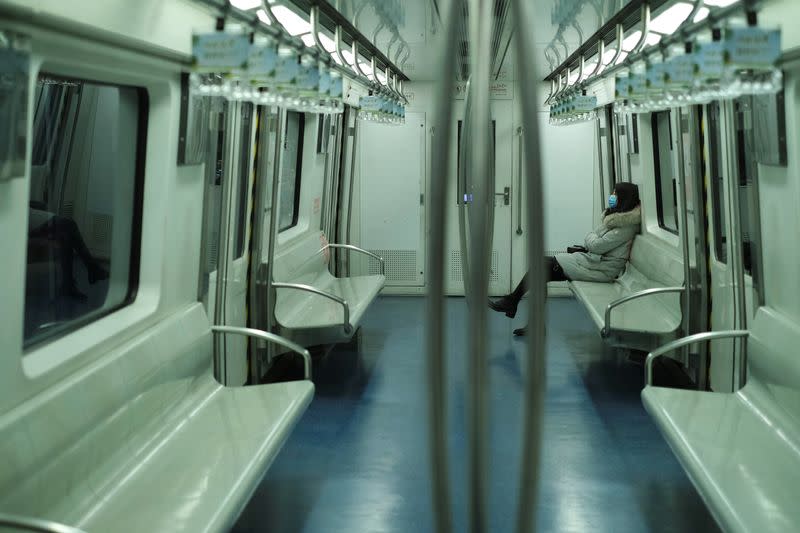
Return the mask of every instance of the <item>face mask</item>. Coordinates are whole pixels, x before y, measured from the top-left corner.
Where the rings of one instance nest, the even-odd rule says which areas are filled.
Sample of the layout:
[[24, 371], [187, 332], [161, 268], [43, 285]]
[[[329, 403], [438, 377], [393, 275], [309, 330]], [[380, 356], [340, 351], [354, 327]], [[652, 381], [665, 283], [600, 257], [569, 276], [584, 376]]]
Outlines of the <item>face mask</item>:
[[613, 194], [609, 196], [608, 203], [609, 208], [616, 208], [618, 204], [618, 200], [617, 195]]

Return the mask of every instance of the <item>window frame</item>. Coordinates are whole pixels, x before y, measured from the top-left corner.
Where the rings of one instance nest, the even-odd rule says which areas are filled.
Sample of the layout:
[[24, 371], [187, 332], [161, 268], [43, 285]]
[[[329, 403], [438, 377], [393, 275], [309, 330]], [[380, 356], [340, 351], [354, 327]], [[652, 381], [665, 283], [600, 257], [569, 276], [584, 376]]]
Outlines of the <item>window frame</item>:
[[238, 166], [237, 171], [238, 179], [236, 191], [236, 224], [234, 230], [234, 261], [241, 259], [244, 255], [247, 248], [247, 228], [249, 219], [247, 215], [251, 193], [250, 181], [252, 174], [254, 160], [253, 133], [253, 127], [255, 123], [256, 106], [250, 102], [242, 102], [238, 107], [239, 120], [238, 129]]
[[707, 105], [706, 113], [708, 128], [709, 172], [709, 180], [711, 203], [711, 213], [713, 224], [713, 251], [715, 259], [720, 263], [727, 265], [728, 261], [728, 237], [729, 231], [727, 217], [727, 209], [725, 200], [724, 171], [723, 173], [724, 164], [722, 146], [722, 124], [721, 119], [722, 109], [719, 102], [715, 101]]
[[[22, 353], [23, 359], [43, 346], [62, 338], [123, 309], [130, 306], [136, 301], [141, 280], [143, 223], [147, 147], [148, 143], [150, 102], [150, 95], [147, 86], [125, 84], [60, 74], [41, 69], [35, 76], [36, 82], [41, 77], [69, 82], [86, 83], [101, 87], [108, 87], [133, 90], [137, 96], [136, 144], [134, 148], [134, 173], [133, 178], [131, 232], [128, 272], [128, 287], [125, 296], [118, 304], [105, 308], [101, 308], [69, 321], [44, 333], [28, 339], [22, 334]], [[29, 236], [26, 235], [26, 273]], [[27, 163], [27, 172], [30, 173], [33, 164], [32, 160]], [[23, 298], [23, 314], [27, 306], [27, 298]]]
[[[672, 111], [653, 112], [651, 116], [651, 128], [653, 147], [653, 174], [655, 190], [656, 208], [658, 227], [673, 235], [679, 235], [680, 231], [680, 226], [677, 217], [678, 213], [677, 196], [677, 181], [673, 174], [672, 178], [673, 204], [674, 212], [676, 217], [674, 229], [666, 225], [664, 221], [664, 199], [662, 189], [662, 180], [661, 163], [662, 157], [659, 148], [659, 133], [658, 118], [666, 113], [669, 132], [669, 139], [670, 155], [674, 150], [675, 138], [672, 123]], [[671, 165], [674, 173], [674, 161], [671, 161]]]
[[[280, 226], [280, 211], [281, 205], [279, 205], [278, 218], [278, 235], [294, 228], [298, 225], [300, 216], [300, 206], [302, 182], [302, 177], [303, 161], [305, 146], [305, 126], [306, 118], [305, 113], [294, 111], [288, 111], [283, 134], [283, 138], [282, 149], [285, 150], [288, 139], [288, 113], [296, 113], [299, 118], [298, 123], [298, 142], [297, 159], [295, 169], [295, 188], [294, 192], [292, 220], [290, 225], [284, 226]], [[279, 175], [279, 183], [282, 181]], [[280, 194], [278, 198], [280, 204]]]

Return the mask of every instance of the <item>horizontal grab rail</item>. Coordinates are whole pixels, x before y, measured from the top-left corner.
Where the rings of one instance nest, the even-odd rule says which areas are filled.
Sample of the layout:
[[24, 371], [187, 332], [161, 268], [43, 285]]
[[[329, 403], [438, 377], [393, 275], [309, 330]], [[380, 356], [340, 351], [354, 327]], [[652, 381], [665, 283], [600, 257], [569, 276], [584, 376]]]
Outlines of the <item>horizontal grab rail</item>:
[[651, 387], [653, 378], [653, 362], [659, 357], [665, 354], [683, 347], [705, 341], [733, 338], [749, 337], [749, 331], [745, 330], [727, 330], [729, 331], [710, 332], [700, 333], [688, 336], [671, 342], [649, 353], [645, 361], [646, 385]]
[[605, 311], [604, 327], [602, 333], [603, 337], [607, 337], [610, 333], [611, 327], [610, 323], [612, 310], [617, 307], [623, 304], [633, 300], [652, 295], [667, 293], [677, 293], [685, 291], [685, 287], [681, 286], [682, 287], [667, 287], [647, 289], [619, 299], [608, 304]]
[[336, 244], [328, 243], [323, 250], [329, 248], [344, 249], [353, 251], [367, 255], [380, 261], [381, 268], [381, 275], [385, 275], [385, 263], [384, 258], [376, 254], [355, 246], [347, 244]]
[[85, 533], [84, 531], [76, 528], [48, 520], [0, 513], [0, 527], [9, 527], [24, 531], [40, 533]]
[[277, 282], [273, 282], [272, 287], [277, 289], [281, 288], [298, 290], [318, 295], [334, 301], [343, 307], [344, 316], [343, 321], [343, 326], [346, 334], [350, 334], [352, 331], [352, 326], [350, 323], [350, 312], [348, 303], [345, 299], [330, 293], [321, 290], [309, 285], [292, 283]]
[[211, 326], [212, 331], [218, 333], [228, 333], [255, 338], [283, 346], [302, 356], [304, 360], [304, 379], [309, 380], [311, 377], [311, 356], [308, 350], [301, 346], [278, 335], [258, 329], [230, 326]]

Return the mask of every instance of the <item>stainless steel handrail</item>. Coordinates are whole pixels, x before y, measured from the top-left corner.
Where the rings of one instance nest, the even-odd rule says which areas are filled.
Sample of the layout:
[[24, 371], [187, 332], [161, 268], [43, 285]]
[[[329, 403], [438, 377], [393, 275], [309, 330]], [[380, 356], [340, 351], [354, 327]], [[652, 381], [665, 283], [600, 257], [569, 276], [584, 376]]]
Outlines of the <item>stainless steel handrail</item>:
[[486, 316], [491, 250], [489, 218], [494, 201], [492, 185], [493, 175], [492, 161], [490, 84], [491, 76], [491, 44], [494, 3], [481, 0], [468, 0], [468, 32], [470, 68], [470, 95], [472, 102], [469, 118], [469, 137], [467, 157], [467, 167], [474, 196], [468, 210], [470, 241], [468, 258], [472, 263], [471, 276], [466, 290], [472, 297], [468, 302], [468, 386], [466, 391], [468, 420], [468, 466], [467, 471], [469, 486], [467, 499], [468, 515], [468, 532], [477, 533], [488, 531], [487, 480], [489, 443], [488, 438], [489, 416], [488, 409], [489, 399], [487, 323]]
[[20, 530], [41, 533], [86, 533], [82, 530], [49, 520], [13, 515], [4, 513], [0, 513], [0, 526], [7, 527], [11, 527]]
[[649, 3], [644, 3], [641, 7], [641, 20], [642, 26], [640, 38], [636, 45], [631, 52], [629, 57], [638, 54], [644, 47], [649, 36], [650, 30], [651, 11]]
[[[428, 288], [426, 300], [426, 358], [428, 371], [428, 394], [429, 398], [428, 439], [430, 446], [430, 464], [432, 487], [433, 526], [436, 533], [451, 533], [453, 527], [449, 472], [447, 406], [448, 387], [446, 382], [447, 368], [445, 333], [446, 324], [444, 307], [445, 255], [445, 237], [447, 233], [448, 219], [446, 215], [448, 203], [447, 187], [451, 169], [450, 157], [431, 157], [430, 162], [430, 204], [428, 224], [429, 236], [426, 243], [427, 280]], [[459, 9], [464, 6], [461, 0], [444, 0], [440, 5], [444, 44], [437, 59], [437, 72], [441, 72], [441, 77], [432, 96], [433, 122], [431, 145], [432, 153], [449, 153], [453, 123], [453, 95], [456, 78], [456, 61], [451, 60], [457, 50]]]
[[678, 287], [663, 287], [643, 290], [611, 302], [606, 307], [605, 314], [604, 327], [602, 333], [603, 337], [609, 336], [611, 327], [610, 324], [612, 310], [621, 305], [630, 301], [644, 297], [657, 294], [683, 292], [687, 289], [683, 286]]
[[645, 378], [646, 386], [652, 386], [653, 374], [653, 366], [655, 359], [665, 354], [683, 347], [698, 343], [699, 342], [723, 339], [748, 337], [750, 332], [746, 330], [727, 330], [729, 331], [710, 332], [700, 333], [685, 337], [671, 342], [649, 353], [645, 362]]
[[312, 38], [316, 49], [320, 52], [320, 59], [326, 64], [330, 65], [332, 61], [332, 57], [327, 50], [326, 50], [319, 37], [319, 6], [314, 5], [310, 9], [310, 21]]
[[603, 73], [607, 67], [614, 67], [621, 56], [623, 52], [624, 30], [624, 26], [621, 24], [616, 24], [616, 48], [617, 48], [613, 57], [609, 63], [603, 67]]
[[342, 29], [340, 25], [337, 25], [334, 32], [334, 36], [335, 52], [341, 62], [343, 67], [349, 67], [355, 74], [355, 67], [349, 63], [346, 59], [343, 54], [342, 47], [342, 36], [341, 38]]
[[538, 89], [536, 39], [535, 30], [528, 22], [536, 19], [534, 2], [526, 0], [512, 0], [513, 16], [517, 41], [517, 71], [521, 86], [530, 88], [534, 95], [522, 99], [522, 125], [524, 129], [527, 215], [526, 220], [528, 265], [530, 273], [530, 288], [528, 301], [529, 323], [529, 338], [526, 355], [527, 377], [525, 389], [522, 449], [524, 453], [520, 462], [519, 495], [517, 506], [516, 533], [527, 533], [533, 530], [537, 524], [538, 496], [546, 382], [546, 360], [544, 323], [546, 290], [544, 266], [544, 232], [543, 179], [540, 135]]
[[384, 258], [376, 254], [355, 246], [347, 244], [338, 244], [328, 243], [321, 251], [323, 251], [328, 248], [340, 249], [344, 249], [360, 253], [371, 257], [379, 260], [381, 267], [381, 275], [385, 275], [385, 263]]
[[210, 327], [214, 333], [226, 333], [255, 338], [269, 342], [273, 342], [291, 350], [296, 353], [302, 356], [304, 360], [304, 379], [309, 380], [311, 377], [311, 357], [309, 351], [303, 347], [278, 335], [257, 329], [231, 326], [224, 326], [219, 325]]
[[343, 323], [344, 331], [348, 334], [352, 332], [352, 326], [350, 323], [350, 312], [348, 303], [345, 299], [330, 293], [321, 290], [309, 285], [292, 283], [277, 282], [273, 282], [272, 287], [276, 289], [280, 288], [300, 290], [324, 297], [337, 303], [343, 307], [344, 314]]

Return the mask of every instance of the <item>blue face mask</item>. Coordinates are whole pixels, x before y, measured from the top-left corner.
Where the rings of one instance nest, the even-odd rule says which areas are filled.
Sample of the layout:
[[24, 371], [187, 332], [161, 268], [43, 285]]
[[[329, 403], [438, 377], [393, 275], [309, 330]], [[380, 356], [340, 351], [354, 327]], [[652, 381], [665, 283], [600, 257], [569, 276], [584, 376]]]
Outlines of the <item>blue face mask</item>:
[[608, 205], [610, 209], [616, 208], [618, 204], [618, 200], [617, 195], [613, 194], [609, 196], [608, 201]]

